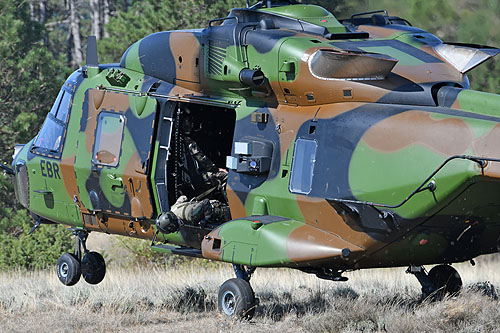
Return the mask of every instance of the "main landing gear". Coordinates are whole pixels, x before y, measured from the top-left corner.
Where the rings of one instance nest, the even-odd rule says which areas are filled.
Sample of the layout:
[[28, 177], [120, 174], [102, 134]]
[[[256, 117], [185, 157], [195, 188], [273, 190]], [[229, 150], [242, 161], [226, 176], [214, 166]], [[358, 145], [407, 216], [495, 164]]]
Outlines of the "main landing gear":
[[235, 317], [250, 320], [254, 315], [256, 306], [258, 305], [258, 299], [255, 298], [255, 295], [249, 283], [251, 276], [255, 270], [255, 267], [246, 268], [242, 265], [237, 265], [233, 265], [237, 278], [230, 279], [223, 283], [218, 292], [218, 308], [221, 313], [231, 317]]
[[434, 267], [427, 273], [425, 269], [421, 266], [410, 266], [406, 272], [415, 275], [422, 287], [422, 294], [424, 298], [430, 297], [436, 300], [441, 300], [448, 295], [453, 295], [459, 292], [462, 287], [462, 281], [458, 272], [452, 266], [443, 264]]
[[[104, 279], [106, 268], [104, 259], [101, 254], [94, 252], [90, 252], [86, 247], [86, 241], [88, 237], [88, 232], [80, 229], [74, 229], [73, 233], [75, 236], [75, 253], [65, 253], [58, 259], [57, 266], [57, 274], [60, 281], [67, 286], [71, 286], [79, 282], [81, 275], [88, 284], [98, 284]], [[83, 259], [82, 256], [82, 246], [83, 248]]]

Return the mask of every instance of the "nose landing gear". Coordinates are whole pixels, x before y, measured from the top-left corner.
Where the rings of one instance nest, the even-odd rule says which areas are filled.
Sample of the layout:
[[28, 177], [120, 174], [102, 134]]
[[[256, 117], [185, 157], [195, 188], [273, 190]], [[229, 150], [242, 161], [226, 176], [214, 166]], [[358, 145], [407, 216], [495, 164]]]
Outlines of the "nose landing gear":
[[[79, 282], [81, 275], [88, 284], [98, 284], [104, 279], [106, 268], [104, 259], [101, 254], [94, 252], [90, 252], [86, 247], [86, 241], [88, 237], [88, 232], [80, 229], [72, 229], [73, 233], [75, 236], [75, 253], [65, 253], [58, 259], [57, 266], [57, 274], [60, 281], [67, 286], [71, 286]], [[83, 249], [83, 259], [82, 256], [82, 247]]]

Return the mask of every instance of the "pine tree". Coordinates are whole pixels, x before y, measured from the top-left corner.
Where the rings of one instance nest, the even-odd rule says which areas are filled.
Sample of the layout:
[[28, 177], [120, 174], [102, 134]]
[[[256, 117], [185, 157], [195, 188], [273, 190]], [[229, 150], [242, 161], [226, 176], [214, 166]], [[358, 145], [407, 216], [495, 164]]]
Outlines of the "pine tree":
[[116, 16], [110, 18], [110, 21], [106, 28], [111, 38], [101, 40], [99, 44], [99, 51], [100, 59], [105, 62], [118, 62], [126, 49], [134, 42], [152, 33], [160, 31], [206, 27], [210, 19], [227, 16], [230, 10], [235, 7], [245, 7], [245, 0], [230, 0], [226, 1], [208, 0], [148, 0], [146, 1], [136, 2], [126, 11], [118, 11]]
[[[26, 143], [36, 134], [46, 114], [50, 109], [52, 101], [55, 97], [68, 71], [57, 62], [43, 44], [44, 34], [43, 26], [38, 22], [31, 20], [28, 4], [24, 3], [20, 5], [14, 0], [8, 0], [0, 2], [0, 11], [2, 15], [0, 22], [0, 28], [3, 34], [0, 44], [0, 102], [0, 162], [9, 164], [15, 143]], [[15, 207], [11, 183], [5, 176], [1, 175], [0, 180], [0, 203], [0, 218], [6, 216], [5, 209]]]

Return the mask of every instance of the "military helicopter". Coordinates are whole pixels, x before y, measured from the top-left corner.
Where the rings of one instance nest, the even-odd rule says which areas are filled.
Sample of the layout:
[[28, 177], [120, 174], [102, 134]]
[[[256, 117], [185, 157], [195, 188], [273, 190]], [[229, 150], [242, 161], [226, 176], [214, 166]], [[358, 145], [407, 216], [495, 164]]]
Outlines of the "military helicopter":
[[[500, 52], [497, 48], [469, 44], [445, 43], [432, 34], [412, 26], [407, 20], [379, 11], [359, 13], [341, 21], [322, 7], [290, 1], [262, 1], [232, 10], [227, 17], [212, 19], [204, 29], [157, 32], [131, 45], [117, 64], [99, 64], [95, 38], [89, 37], [86, 65], [72, 74], [64, 84], [38, 135], [25, 145], [16, 146], [12, 167], [1, 167], [14, 178], [17, 200], [31, 212], [36, 224], [59, 223], [69, 226], [76, 237], [75, 252], [63, 254], [56, 265], [60, 281], [67, 286], [77, 283], [81, 276], [91, 285], [101, 282], [106, 272], [103, 256], [86, 248], [86, 239], [91, 231], [151, 240], [151, 250], [232, 263], [237, 277], [222, 284], [218, 297], [219, 310], [226, 315], [251, 318], [258, 303], [249, 281], [256, 267], [289, 267], [333, 281], [345, 281], [344, 272], [359, 269], [406, 266], [416, 276], [425, 295], [458, 292], [463, 282], [451, 264], [498, 251], [500, 234], [500, 151], [497, 140], [500, 136], [499, 95], [470, 90], [467, 72]], [[173, 211], [181, 196], [193, 214], [202, 216], [193, 224]], [[197, 202], [228, 208], [230, 217], [212, 219]], [[225, 180], [212, 183], [216, 172], [225, 173]], [[427, 272], [422, 265], [438, 264]]]

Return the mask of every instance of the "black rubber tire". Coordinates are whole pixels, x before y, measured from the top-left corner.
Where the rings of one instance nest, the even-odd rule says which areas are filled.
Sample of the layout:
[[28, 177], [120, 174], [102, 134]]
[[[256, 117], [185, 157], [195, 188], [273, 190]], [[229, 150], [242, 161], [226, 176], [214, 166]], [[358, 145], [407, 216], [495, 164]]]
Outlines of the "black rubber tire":
[[67, 286], [71, 286], [75, 284], [80, 280], [81, 274], [81, 266], [79, 261], [74, 254], [69, 253], [65, 253], [61, 255], [57, 262], [57, 274], [59, 279], [63, 284]]
[[454, 295], [458, 293], [462, 288], [462, 282], [461, 278], [459, 274], [454, 268], [449, 265], [439, 265], [434, 267], [429, 271], [428, 276], [434, 284], [437, 289], [434, 294], [440, 299], [444, 298], [447, 295]]
[[256, 306], [255, 295], [249, 283], [242, 279], [234, 278], [224, 282], [220, 288], [218, 294], [218, 308], [221, 313], [230, 317], [232, 317], [250, 320], [254, 315]]
[[82, 275], [85, 281], [90, 284], [98, 284], [104, 279], [106, 271], [106, 266], [105, 261], [101, 254], [97, 252], [89, 252], [84, 255], [82, 260], [81, 267]]

